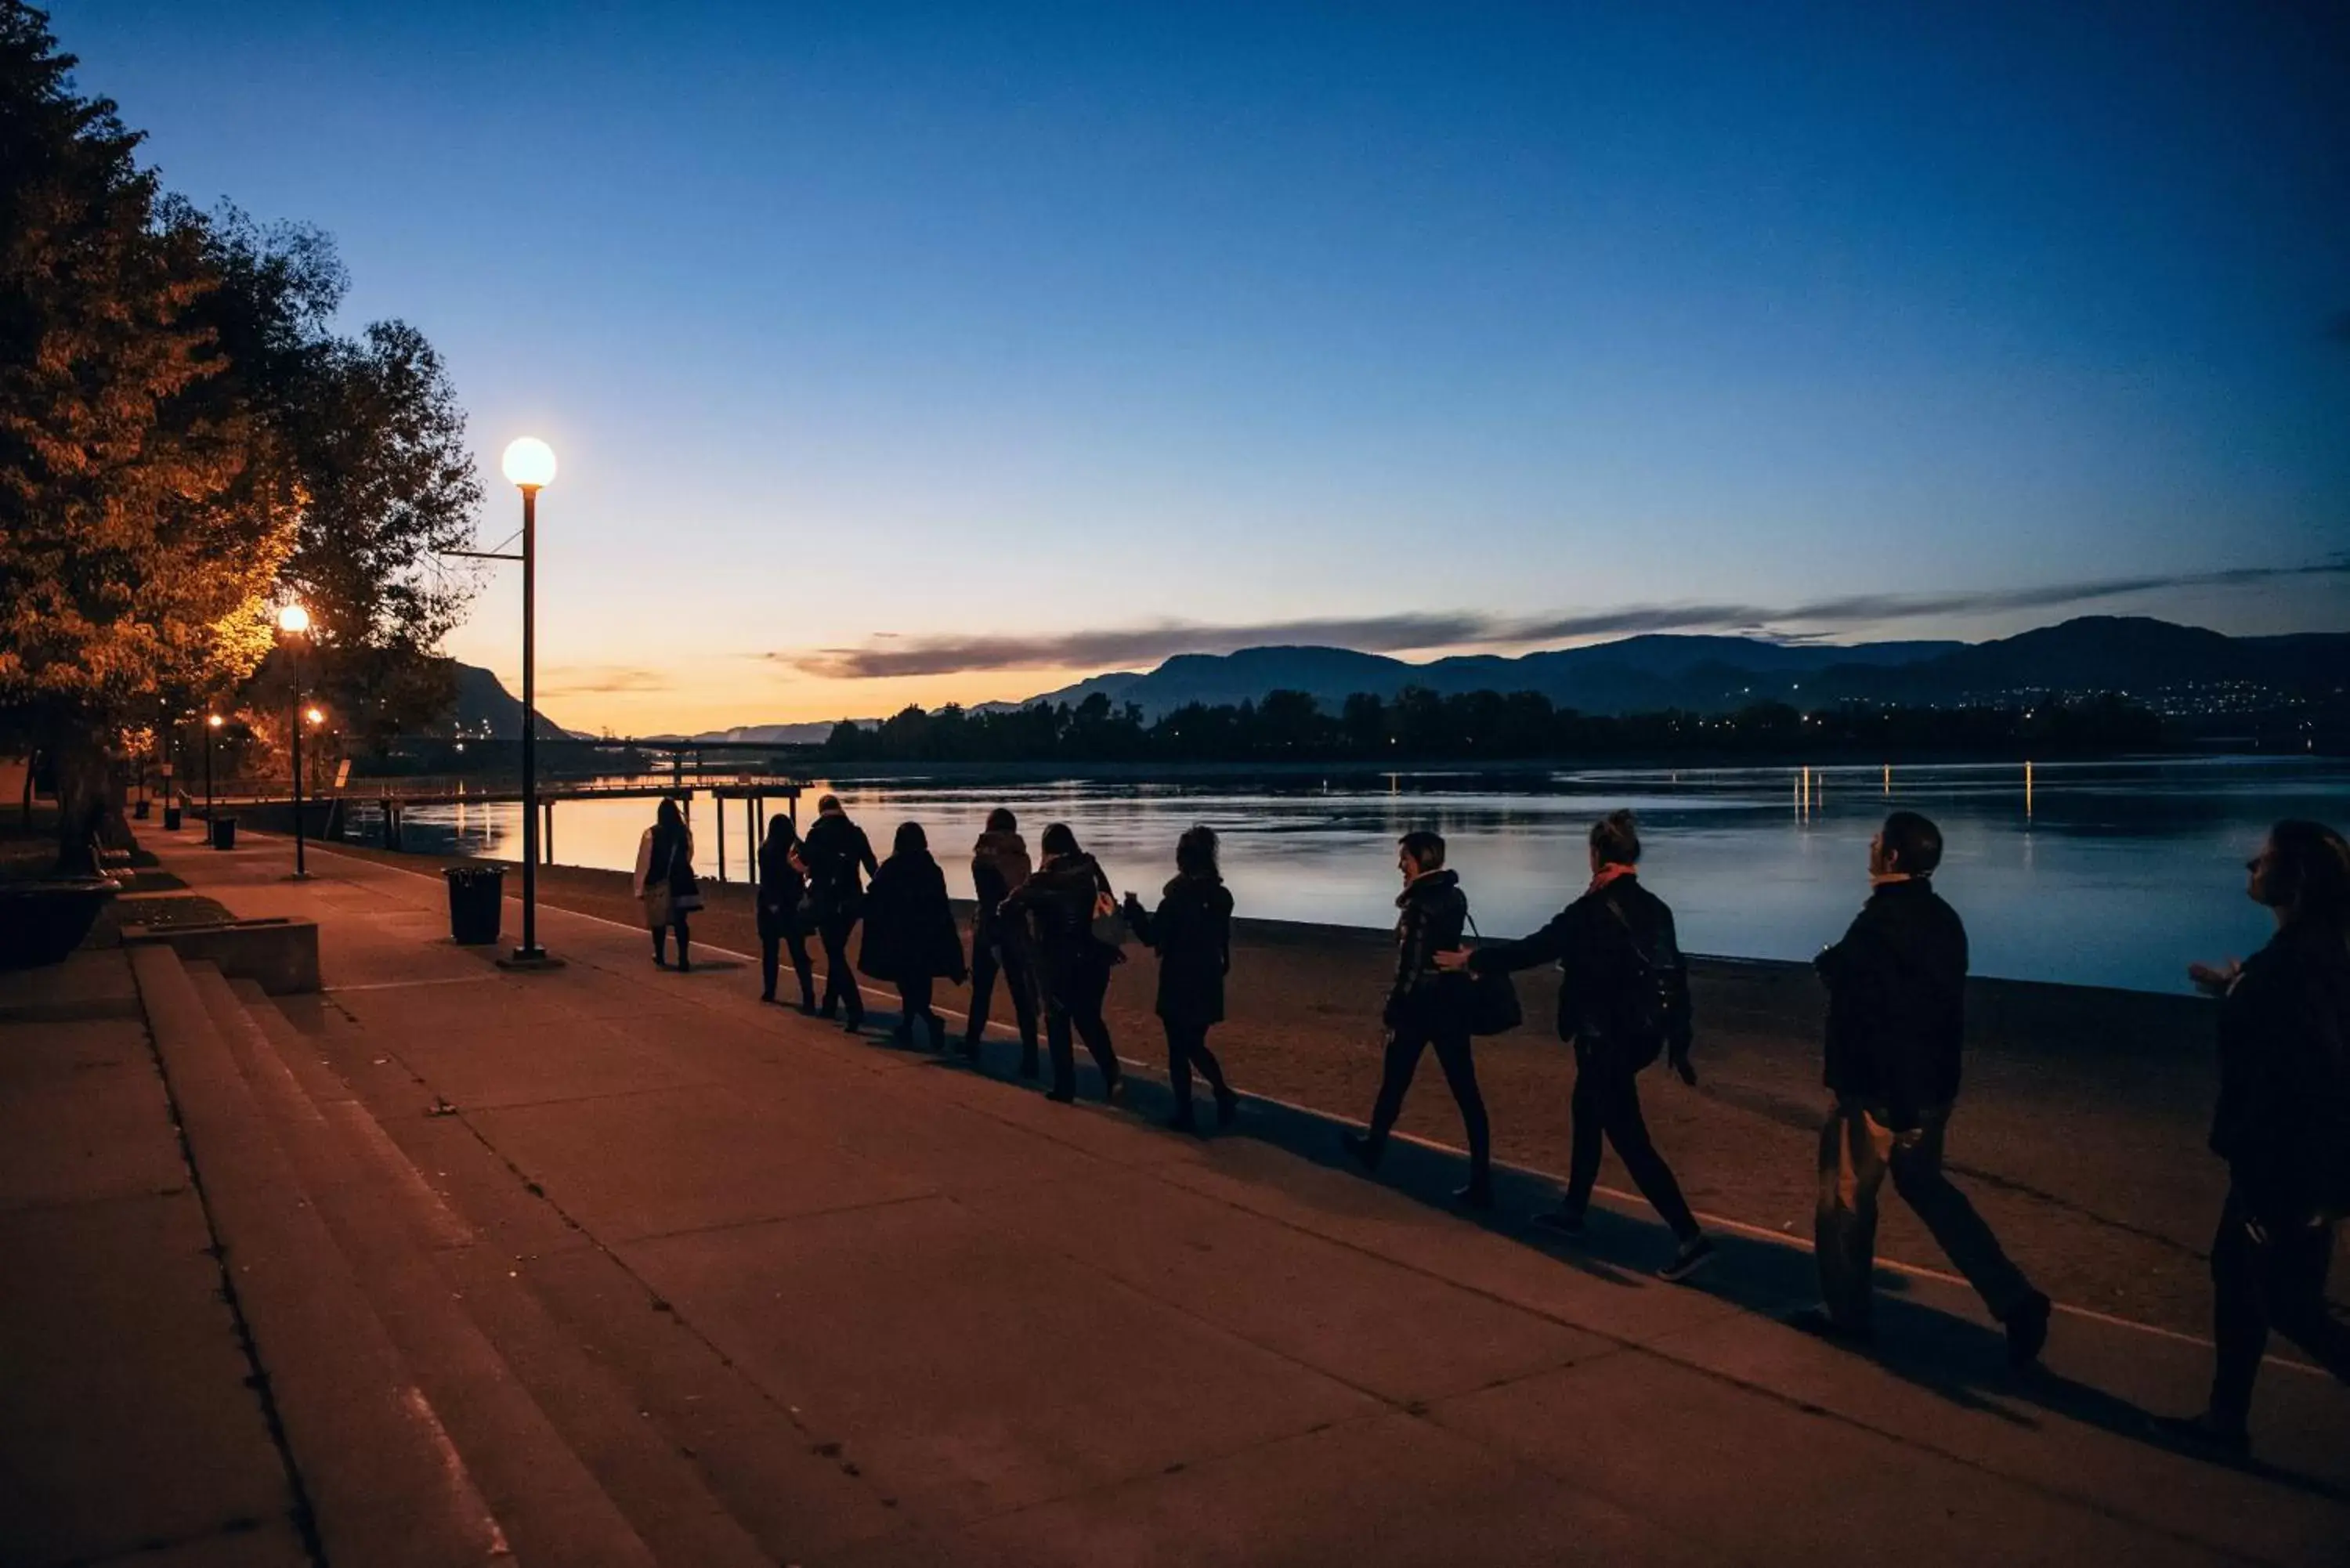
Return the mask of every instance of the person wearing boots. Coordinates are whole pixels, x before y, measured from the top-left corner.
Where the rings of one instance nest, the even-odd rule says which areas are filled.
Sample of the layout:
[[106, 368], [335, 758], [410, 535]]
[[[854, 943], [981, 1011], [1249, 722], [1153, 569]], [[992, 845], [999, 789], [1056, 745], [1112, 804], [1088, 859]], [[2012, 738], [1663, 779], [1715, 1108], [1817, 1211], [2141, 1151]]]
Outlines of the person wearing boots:
[[782, 949], [787, 946], [800, 991], [800, 1012], [813, 1014], [816, 1006], [805, 905], [806, 886], [800, 860], [800, 841], [789, 815], [774, 815], [757, 854], [756, 928], [761, 948], [762, 1001], [775, 1002]]
[[1108, 879], [1094, 858], [1081, 850], [1074, 832], [1064, 823], [1048, 825], [1041, 840], [1045, 863], [1002, 906], [1007, 917], [1028, 922], [1045, 1004], [1046, 1036], [1054, 1079], [1047, 1097], [1064, 1105], [1075, 1100], [1076, 1081], [1072, 1033], [1083, 1040], [1103, 1079], [1105, 1100], [1117, 1101], [1122, 1089], [1121, 1070], [1102, 1011], [1112, 969], [1124, 955], [1096, 938], [1092, 923], [1111, 892]]
[[677, 944], [677, 968], [682, 972], [691, 972], [689, 914], [701, 907], [698, 880], [691, 867], [693, 838], [674, 799], [663, 798], [657, 808], [656, 823], [641, 836], [633, 880], [635, 893], [644, 907], [656, 966], [667, 968], [666, 938], [673, 929]]
[[861, 1028], [866, 1010], [848, 953], [848, 940], [860, 916], [864, 899], [861, 877], [878, 869], [874, 855], [864, 831], [847, 816], [837, 796], [828, 793], [818, 800], [818, 816], [804, 837], [801, 851], [818, 932], [827, 959], [827, 974], [820, 1015], [827, 1019], [845, 1013], [845, 1026], [851, 1033]]

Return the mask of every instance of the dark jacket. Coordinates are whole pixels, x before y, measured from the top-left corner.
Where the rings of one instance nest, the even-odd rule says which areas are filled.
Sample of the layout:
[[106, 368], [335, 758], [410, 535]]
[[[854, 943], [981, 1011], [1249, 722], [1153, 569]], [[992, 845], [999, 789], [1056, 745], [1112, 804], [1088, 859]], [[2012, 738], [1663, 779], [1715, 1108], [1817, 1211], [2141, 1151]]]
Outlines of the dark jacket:
[[1158, 952], [1159, 961], [1156, 1012], [1170, 1023], [1202, 1025], [1221, 1022], [1224, 1016], [1224, 981], [1230, 969], [1232, 897], [1218, 877], [1182, 875], [1166, 883], [1156, 912], [1131, 906], [1135, 936]]
[[791, 862], [791, 855], [800, 847], [796, 840], [780, 842], [772, 838], [762, 841], [757, 854], [756, 933], [764, 939], [782, 938], [804, 929], [800, 907], [806, 889], [806, 879]]
[[2287, 927], [2248, 961], [2221, 1004], [2220, 1018], [2220, 1090], [2210, 1142], [2259, 1213], [2283, 1216], [2350, 1205], [2350, 953], [2337, 932]]
[[946, 977], [960, 981], [967, 974], [960, 934], [949, 900], [943, 872], [928, 850], [903, 850], [879, 865], [867, 891], [859, 971], [880, 981]]
[[648, 888], [665, 882], [671, 895], [693, 891], [698, 888], [691, 859], [691, 848], [690, 830], [681, 825], [672, 826], [657, 823], [653, 831], [647, 882]]
[[801, 857], [807, 868], [807, 879], [819, 919], [857, 913], [862, 904], [859, 871], [870, 876], [878, 869], [874, 855], [864, 831], [841, 813], [821, 814], [804, 836]]
[[1400, 913], [1396, 929], [1397, 965], [1382, 1012], [1382, 1022], [1390, 1027], [1467, 1030], [1469, 981], [1464, 974], [1441, 972], [1435, 965], [1432, 955], [1461, 947], [1469, 909], [1455, 871], [1441, 869], [1418, 877], [1395, 899]]
[[1094, 939], [1091, 927], [1097, 895], [1109, 891], [1108, 880], [1091, 856], [1081, 854], [1047, 859], [1001, 907], [1006, 919], [1025, 921], [1047, 992], [1066, 1002], [1096, 994], [1120, 954]]
[[972, 938], [974, 949], [983, 943], [1001, 942], [1003, 933], [998, 913], [1003, 900], [1025, 882], [1033, 871], [1030, 857], [1022, 836], [1015, 831], [983, 831], [973, 846], [972, 869], [976, 904]]
[[1887, 1115], [1897, 1131], [1918, 1127], [1927, 1111], [1951, 1104], [1960, 1087], [1964, 1022], [1964, 983], [1969, 960], [1967, 938], [1960, 918], [1922, 877], [1877, 886], [1841, 940], [1818, 955], [1814, 963], [1828, 987], [1825, 1083], [1838, 1097]]
[[[1560, 1039], [1575, 1043], [1579, 1054], [1607, 1050], [1636, 1068], [1654, 1060], [1660, 1048], [1683, 1055], [1691, 1043], [1692, 1023], [1687, 970], [1669, 907], [1627, 873], [1573, 901], [1541, 929], [1520, 940], [1481, 945], [1471, 958], [1471, 968], [1480, 972], [1522, 970], [1553, 961], [1561, 968], [1557, 1025]], [[1658, 1000], [1665, 1001], [1669, 1024], [1662, 1038], [1649, 1038], [1637, 1021]], [[1662, 991], [1661, 998], [1641, 995], [1643, 990]]]

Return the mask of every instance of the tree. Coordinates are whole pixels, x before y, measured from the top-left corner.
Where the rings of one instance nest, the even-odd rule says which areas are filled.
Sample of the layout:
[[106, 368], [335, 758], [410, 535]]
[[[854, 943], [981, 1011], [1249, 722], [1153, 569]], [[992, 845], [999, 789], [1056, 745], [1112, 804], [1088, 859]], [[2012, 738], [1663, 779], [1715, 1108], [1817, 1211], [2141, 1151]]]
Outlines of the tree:
[[92, 835], [120, 828], [107, 751], [129, 722], [151, 720], [160, 701], [242, 679], [268, 649], [267, 592], [294, 540], [295, 512], [268, 483], [271, 433], [211, 382], [225, 367], [217, 335], [200, 317], [218, 277], [205, 265], [203, 234], [161, 202], [154, 176], [133, 161], [141, 136], [125, 128], [109, 100], [79, 97], [42, 13], [16, 0], [0, 0], [0, 710], [11, 732], [53, 757], [60, 796], [60, 862], [66, 869], [89, 869]]

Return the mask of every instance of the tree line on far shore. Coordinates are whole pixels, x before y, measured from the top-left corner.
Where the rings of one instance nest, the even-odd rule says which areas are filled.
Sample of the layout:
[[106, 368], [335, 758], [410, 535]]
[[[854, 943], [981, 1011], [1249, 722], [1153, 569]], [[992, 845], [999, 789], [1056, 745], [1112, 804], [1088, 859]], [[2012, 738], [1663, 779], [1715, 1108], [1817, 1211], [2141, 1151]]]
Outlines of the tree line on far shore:
[[1808, 713], [1773, 701], [1723, 714], [1675, 711], [1602, 716], [1558, 708], [1538, 692], [1442, 694], [1410, 687], [1392, 700], [1356, 693], [1332, 711], [1308, 693], [1279, 691], [1233, 705], [1189, 704], [1147, 721], [1141, 709], [1096, 693], [1078, 704], [1037, 704], [1017, 710], [906, 709], [877, 726], [837, 724], [821, 751], [828, 763], [1142, 762], [1493, 761], [1563, 757], [1790, 756], [2083, 755], [2155, 750], [2165, 741], [2160, 716], [2116, 694], [2020, 708], [1887, 706], [1849, 703]]
[[302, 653], [304, 686], [344, 735], [372, 743], [438, 718], [454, 690], [451, 666], [432, 654], [472, 594], [472, 576], [445, 568], [441, 552], [470, 542], [482, 498], [459, 403], [439, 356], [420, 330], [397, 319], [345, 331], [336, 322], [349, 281], [329, 236], [307, 224], [260, 224], [227, 203], [205, 213], [164, 190], [109, 99], [82, 95], [40, 9], [0, 0], [0, 753], [33, 753], [59, 792], [60, 861], [87, 870], [92, 839], [117, 828], [122, 763], [213, 708], [246, 709], [256, 732], [291, 721], [272, 610], [291, 597], [309, 609], [312, 629]]

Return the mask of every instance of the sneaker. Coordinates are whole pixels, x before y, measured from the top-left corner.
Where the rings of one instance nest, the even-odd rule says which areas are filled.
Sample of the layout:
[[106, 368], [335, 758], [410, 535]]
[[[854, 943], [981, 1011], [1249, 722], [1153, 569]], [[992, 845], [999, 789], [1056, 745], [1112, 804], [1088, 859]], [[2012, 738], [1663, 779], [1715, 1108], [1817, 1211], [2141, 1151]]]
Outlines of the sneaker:
[[2047, 1296], [2034, 1293], [2005, 1320], [2009, 1364], [2019, 1370], [2030, 1366], [2038, 1360], [2047, 1340], [2052, 1304]]
[[1565, 1238], [1581, 1241], [1587, 1231], [1586, 1210], [1562, 1207], [1536, 1215], [1532, 1221], [1534, 1225]]
[[1824, 1306], [1810, 1306], [1787, 1314], [1782, 1321], [1789, 1327], [1829, 1342], [1853, 1345], [1865, 1345], [1873, 1342], [1873, 1329], [1864, 1324], [1846, 1324], [1835, 1319]]
[[1350, 1130], [1340, 1132], [1338, 1140], [1342, 1150], [1349, 1158], [1367, 1172], [1376, 1172], [1379, 1163], [1379, 1153], [1373, 1147], [1367, 1134]]
[[2208, 1411], [2192, 1417], [2151, 1417], [2148, 1421], [2157, 1437], [2173, 1446], [2191, 1451], [2241, 1460], [2251, 1458], [2251, 1442], [2247, 1428], [2220, 1425]]
[[1716, 1251], [1715, 1244], [1702, 1233], [1690, 1238], [1681, 1243], [1674, 1259], [1658, 1272], [1658, 1277], [1667, 1282], [1678, 1283], [1686, 1280], [1715, 1257]]

